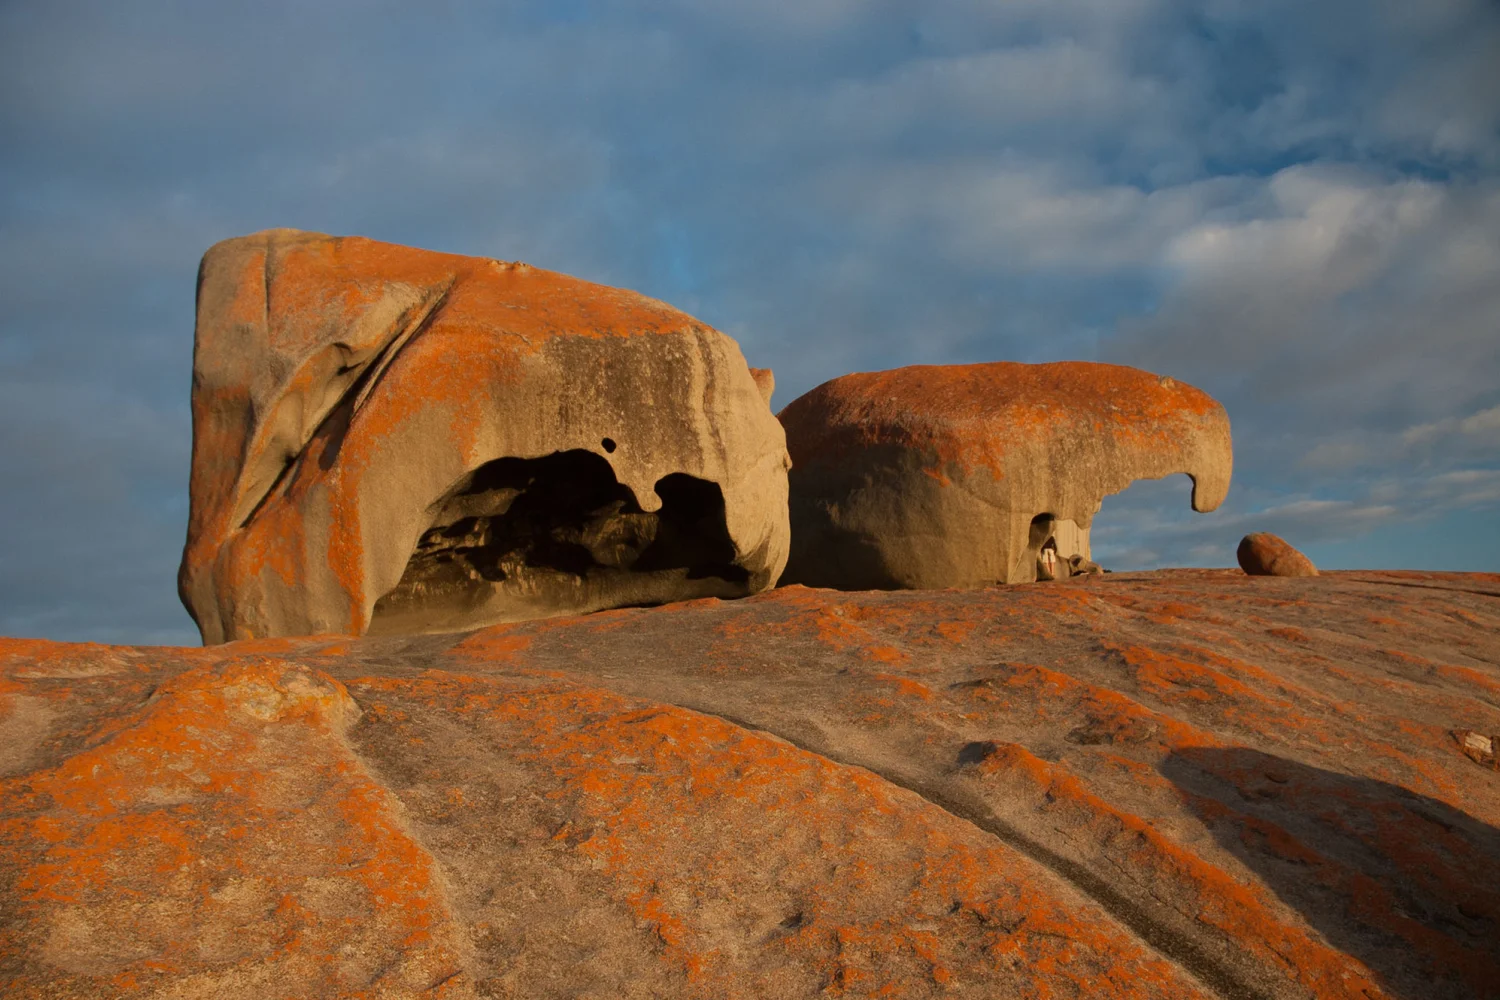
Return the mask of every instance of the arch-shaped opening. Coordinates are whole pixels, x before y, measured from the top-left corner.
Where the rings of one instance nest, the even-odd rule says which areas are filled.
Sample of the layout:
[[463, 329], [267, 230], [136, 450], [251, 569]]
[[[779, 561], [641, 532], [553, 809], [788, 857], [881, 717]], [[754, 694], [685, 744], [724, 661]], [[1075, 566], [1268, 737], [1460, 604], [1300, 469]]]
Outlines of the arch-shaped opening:
[[735, 550], [727, 529], [723, 494], [719, 484], [677, 472], [655, 483], [661, 509], [644, 513], [631, 489], [618, 481], [609, 462], [594, 452], [577, 449], [535, 458], [502, 457], [487, 463], [459, 481], [433, 508], [432, 521], [420, 537], [396, 586], [376, 602], [369, 632], [373, 634], [452, 631], [519, 619], [712, 596], [732, 597], [746, 594], [749, 572], [735, 563]]
[[1162, 478], [1135, 480], [1125, 489], [1105, 497], [1091, 524], [1090, 543], [1099, 563], [1124, 572], [1152, 570], [1169, 566], [1234, 566], [1233, 542], [1222, 541], [1215, 519], [1202, 517], [1191, 509], [1191, 498], [1196, 487], [1188, 474], [1172, 474]]
[[1054, 581], [1085, 574], [1104, 572], [1091, 558], [1089, 529], [1081, 527], [1071, 520], [1057, 518], [1053, 513], [1045, 512], [1032, 517], [1027, 548], [1018, 563], [1013, 582]]
[[1044, 575], [1042, 554], [1045, 546], [1051, 541], [1056, 523], [1056, 518], [1052, 513], [1044, 512], [1036, 515], [1031, 519], [1027, 547], [1017, 563], [1017, 567], [1013, 575], [1013, 582], [1030, 582], [1040, 579], [1052, 579], [1051, 575]]

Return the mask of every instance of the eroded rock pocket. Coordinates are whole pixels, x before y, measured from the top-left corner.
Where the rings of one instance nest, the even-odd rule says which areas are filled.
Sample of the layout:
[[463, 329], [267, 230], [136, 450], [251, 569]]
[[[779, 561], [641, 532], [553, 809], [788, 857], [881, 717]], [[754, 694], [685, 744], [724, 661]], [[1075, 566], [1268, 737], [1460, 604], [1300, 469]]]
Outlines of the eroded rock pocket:
[[536, 617], [540, 613], [564, 614], [706, 596], [734, 597], [746, 593], [750, 574], [735, 562], [735, 551], [727, 529], [723, 494], [719, 484], [677, 472], [654, 484], [662, 506], [655, 512], [643, 512], [631, 489], [617, 480], [609, 461], [594, 452], [577, 449], [537, 458], [506, 457], [488, 462], [458, 482], [435, 506], [432, 524], [423, 532], [398, 584], [375, 604], [371, 633], [434, 631]]

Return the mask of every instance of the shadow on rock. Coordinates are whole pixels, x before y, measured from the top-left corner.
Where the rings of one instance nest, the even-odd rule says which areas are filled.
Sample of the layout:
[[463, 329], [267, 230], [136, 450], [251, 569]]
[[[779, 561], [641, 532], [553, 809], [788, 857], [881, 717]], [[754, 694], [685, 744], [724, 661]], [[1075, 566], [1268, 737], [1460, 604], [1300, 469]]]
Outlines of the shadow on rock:
[[[1500, 832], [1455, 807], [1386, 782], [1324, 770], [1246, 748], [1190, 748], [1173, 753], [1161, 767], [1215, 839], [1331, 944], [1367, 965], [1393, 994], [1404, 998], [1453, 997], [1500, 997]], [[1476, 770], [1475, 781], [1491, 781], [1493, 776]]]

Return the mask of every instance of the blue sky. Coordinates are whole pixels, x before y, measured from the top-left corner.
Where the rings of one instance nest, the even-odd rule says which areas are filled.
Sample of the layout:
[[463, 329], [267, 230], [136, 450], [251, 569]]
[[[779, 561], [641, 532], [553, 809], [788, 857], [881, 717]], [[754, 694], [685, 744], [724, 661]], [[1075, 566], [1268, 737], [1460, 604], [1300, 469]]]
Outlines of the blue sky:
[[1077, 358], [1139, 365], [1204, 387], [1228, 407], [1236, 439], [1236, 483], [1220, 513], [1192, 515], [1185, 478], [1140, 484], [1104, 502], [1095, 549], [1105, 566], [1227, 565], [1246, 530], [1279, 531], [1326, 567], [1500, 568], [1500, 5], [1479, 0], [986, 0], [658, 0], [654, 2], [86, 2], [13, 0], [0, 10], [0, 634], [138, 642], [195, 642], [174, 590], [186, 514], [194, 270], [215, 240], [284, 225], [528, 262], [662, 297], [738, 338], [751, 362], [777, 370], [777, 408], [828, 377], [904, 364]]

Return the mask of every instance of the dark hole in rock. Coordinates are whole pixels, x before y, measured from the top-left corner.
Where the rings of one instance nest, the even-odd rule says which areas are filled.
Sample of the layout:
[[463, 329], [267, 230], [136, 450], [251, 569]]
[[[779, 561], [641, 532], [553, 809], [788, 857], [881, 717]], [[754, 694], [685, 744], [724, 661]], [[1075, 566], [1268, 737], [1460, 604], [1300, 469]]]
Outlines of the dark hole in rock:
[[612, 439], [607, 437], [602, 439], [602, 446], [607, 453], [613, 453], [617, 447], [616, 442]]
[[998, 753], [999, 745], [994, 741], [987, 740], [970, 742], [960, 749], [957, 759], [960, 765], [972, 765], [981, 763]]
[[[1025, 582], [1055, 579], [1054, 575], [1048, 568], [1043, 556], [1044, 546], [1051, 541], [1056, 529], [1057, 518], [1051, 513], [1040, 513], [1031, 520], [1027, 549], [1022, 555], [1013, 577], [1016, 582]], [[1055, 554], [1050, 564], [1056, 566]]]
[[630, 488], [618, 482], [608, 461], [592, 451], [573, 450], [531, 459], [506, 457], [491, 461], [464, 478], [436, 505], [430, 526], [420, 538], [397, 585], [376, 603], [369, 632], [379, 634], [461, 630], [500, 622], [712, 596], [733, 597], [745, 594], [749, 572], [734, 563], [735, 552], [727, 530], [722, 489], [715, 483], [675, 472], [654, 484], [662, 503], [658, 512], [644, 513]]

